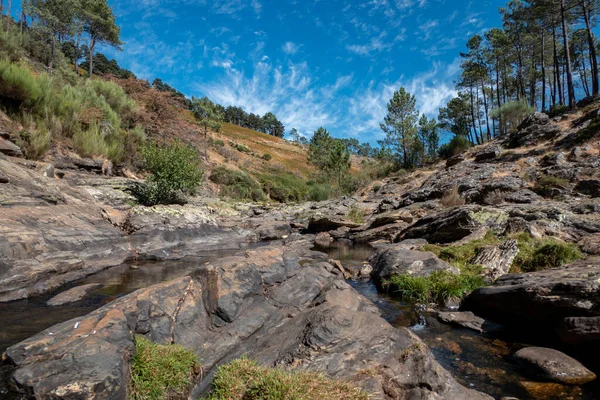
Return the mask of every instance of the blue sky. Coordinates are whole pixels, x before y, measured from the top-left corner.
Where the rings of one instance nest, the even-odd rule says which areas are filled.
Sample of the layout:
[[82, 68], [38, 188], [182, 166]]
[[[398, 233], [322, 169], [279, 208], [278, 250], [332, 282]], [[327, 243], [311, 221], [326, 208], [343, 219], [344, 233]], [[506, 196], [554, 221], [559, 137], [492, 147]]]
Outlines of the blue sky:
[[505, 0], [252, 0], [109, 0], [116, 13], [125, 45], [122, 52], [108, 51], [124, 67], [149, 80], [159, 77], [189, 96], [206, 96], [224, 105], [240, 105], [250, 112], [262, 114], [272, 110], [282, 121], [288, 131], [293, 127], [308, 135], [321, 125], [338, 137], [354, 137], [362, 141], [374, 142], [384, 136], [378, 127], [385, 114], [385, 107], [394, 90], [402, 86], [417, 96], [419, 110], [436, 117], [438, 108], [455, 94], [453, 82], [460, 63], [459, 56], [469, 36], [501, 24], [498, 7], [505, 5]]

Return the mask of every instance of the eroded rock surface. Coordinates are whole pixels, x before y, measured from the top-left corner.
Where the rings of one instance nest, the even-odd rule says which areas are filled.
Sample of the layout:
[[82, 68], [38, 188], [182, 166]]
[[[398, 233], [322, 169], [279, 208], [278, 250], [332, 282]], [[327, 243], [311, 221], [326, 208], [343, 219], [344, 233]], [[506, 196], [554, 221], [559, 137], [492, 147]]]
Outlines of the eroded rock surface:
[[132, 334], [141, 334], [158, 343], [177, 343], [194, 350], [201, 360], [205, 377], [195, 390], [195, 396], [204, 394], [210, 388], [210, 380], [218, 365], [245, 354], [264, 365], [322, 372], [334, 378], [347, 379], [381, 399], [492, 399], [485, 395], [462, 387], [436, 361], [425, 345], [407, 329], [396, 329], [381, 318], [375, 306], [349, 286], [335, 267], [328, 263], [326, 255], [309, 250], [311, 243], [303, 240], [248, 251], [199, 268], [195, 274], [133, 293], [90, 314], [55, 326], [7, 350], [3, 360], [17, 367], [13, 379], [20, 389], [41, 399], [68, 398], [125, 399], [130, 360], [134, 350]]
[[596, 375], [576, 360], [559, 351], [547, 348], [535, 347], [528, 347], [517, 351], [514, 355], [515, 359], [526, 366], [528, 372], [539, 378], [556, 382], [574, 385], [581, 385], [592, 381], [596, 379]]

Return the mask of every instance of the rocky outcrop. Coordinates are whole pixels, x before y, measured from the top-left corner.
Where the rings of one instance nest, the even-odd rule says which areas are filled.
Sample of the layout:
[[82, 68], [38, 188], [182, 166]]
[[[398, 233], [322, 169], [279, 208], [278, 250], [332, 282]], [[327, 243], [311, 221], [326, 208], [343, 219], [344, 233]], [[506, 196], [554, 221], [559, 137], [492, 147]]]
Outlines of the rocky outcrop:
[[0, 153], [13, 157], [23, 157], [23, 154], [21, 150], [18, 146], [11, 142], [5, 139], [1, 138], [0, 139]]
[[202, 363], [204, 378], [194, 391], [193, 398], [206, 394], [217, 366], [245, 354], [265, 366], [280, 366], [293, 369], [319, 371], [331, 377], [348, 380], [373, 394], [373, 398], [392, 399], [442, 398], [447, 399], [492, 399], [485, 395], [462, 387], [436, 361], [425, 345], [406, 328], [396, 329], [382, 319], [373, 304], [345, 283], [338, 270], [327, 262], [325, 255], [308, 250], [310, 243], [300, 240], [253, 250], [203, 266], [194, 275], [138, 291], [85, 316], [55, 326], [7, 350], [3, 360], [16, 366], [13, 381], [18, 388], [41, 399], [68, 398], [125, 399], [131, 357], [134, 350], [132, 334], [143, 335], [157, 343], [177, 343], [195, 351]]
[[58, 306], [62, 305], [76, 302], [81, 300], [86, 297], [89, 292], [101, 286], [100, 284], [88, 284], [86, 285], [78, 286], [76, 287], [61, 293], [51, 298], [47, 303], [48, 306]]
[[591, 197], [596, 198], [600, 197], [600, 180], [583, 180], [578, 182], [574, 189], [575, 192], [591, 196]]
[[428, 252], [409, 250], [401, 244], [385, 246], [374, 253], [368, 260], [373, 267], [373, 271], [372, 278], [378, 286], [382, 286], [383, 282], [395, 275], [410, 275], [420, 277], [426, 277], [437, 271], [444, 270], [456, 274], [461, 273], [458, 269], [435, 256], [435, 254]]
[[483, 248], [475, 258], [471, 260], [471, 264], [482, 266], [484, 278], [489, 282], [493, 282], [500, 277], [508, 273], [513, 262], [519, 251], [516, 240], [509, 240], [498, 246], [492, 246]]
[[451, 243], [465, 238], [484, 227], [500, 232], [504, 231], [508, 218], [507, 214], [501, 210], [476, 206], [465, 206], [441, 211], [437, 213], [422, 218], [399, 235], [398, 240], [423, 238], [431, 243]]
[[600, 311], [600, 258], [590, 258], [562, 268], [530, 273], [505, 275], [497, 280], [493, 285], [475, 290], [463, 303], [462, 308], [488, 319], [510, 326], [529, 329], [535, 332], [542, 332], [547, 336], [561, 332], [561, 336], [570, 342], [594, 343], [598, 345], [597, 336]]
[[518, 351], [513, 355], [515, 359], [526, 367], [526, 371], [535, 377], [556, 382], [573, 385], [582, 385], [596, 379], [596, 375], [576, 360], [559, 351], [547, 348], [535, 347], [528, 347]]
[[446, 161], [445, 166], [446, 168], [450, 168], [459, 164], [463, 162], [466, 158], [464, 154], [459, 154], [450, 158]]
[[547, 114], [536, 112], [524, 120], [515, 133], [511, 135], [510, 140], [511, 144], [515, 147], [529, 146], [533, 146], [545, 141], [555, 138], [561, 131], [560, 127], [552, 123]]
[[497, 144], [492, 144], [478, 151], [475, 157], [475, 162], [483, 162], [493, 160], [500, 156], [502, 152], [502, 147]]

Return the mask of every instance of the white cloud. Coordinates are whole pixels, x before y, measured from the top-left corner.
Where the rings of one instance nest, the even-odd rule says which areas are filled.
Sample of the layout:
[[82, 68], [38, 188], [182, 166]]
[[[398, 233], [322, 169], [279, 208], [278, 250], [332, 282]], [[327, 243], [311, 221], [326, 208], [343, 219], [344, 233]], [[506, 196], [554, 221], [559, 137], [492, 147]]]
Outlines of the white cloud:
[[293, 55], [296, 54], [299, 50], [300, 46], [290, 41], [287, 41], [282, 47], [282, 51], [287, 54], [289, 55]]

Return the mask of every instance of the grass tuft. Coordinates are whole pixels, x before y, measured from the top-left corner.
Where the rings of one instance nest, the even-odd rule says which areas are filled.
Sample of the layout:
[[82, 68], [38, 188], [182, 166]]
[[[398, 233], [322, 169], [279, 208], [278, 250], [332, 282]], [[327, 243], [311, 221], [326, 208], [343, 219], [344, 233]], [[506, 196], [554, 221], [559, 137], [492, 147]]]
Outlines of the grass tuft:
[[358, 224], [361, 224], [365, 222], [365, 218], [366, 214], [365, 210], [360, 208], [356, 207], [353, 206], [350, 210], [346, 217], [346, 219]]
[[131, 372], [131, 380], [129, 390], [130, 400], [161, 400], [168, 399], [172, 400], [187, 399], [195, 378], [199, 369], [199, 364], [195, 354], [179, 345], [164, 345], [156, 344], [141, 336], [135, 336], [136, 353], [132, 361]]
[[207, 400], [325, 400], [368, 400], [369, 396], [358, 389], [347, 383], [330, 379], [318, 373], [310, 372], [290, 372], [276, 368], [261, 368], [257, 363], [246, 358], [242, 358], [220, 367], [212, 382], [213, 390]]

